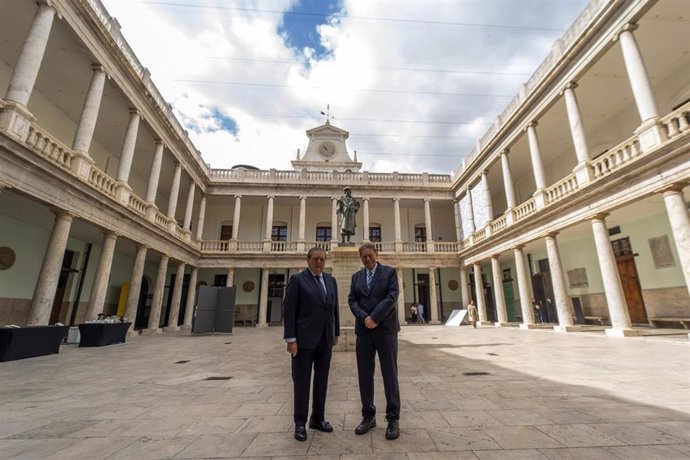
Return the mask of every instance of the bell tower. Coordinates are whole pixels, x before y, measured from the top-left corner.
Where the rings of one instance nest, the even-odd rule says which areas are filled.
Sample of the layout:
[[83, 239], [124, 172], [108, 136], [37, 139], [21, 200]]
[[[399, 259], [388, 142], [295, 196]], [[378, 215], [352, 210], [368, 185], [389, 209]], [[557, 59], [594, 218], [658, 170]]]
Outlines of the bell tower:
[[344, 172], [347, 171], [358, 172], [362, 166], [362, 162], [357, 162], [356, 153], [354, 160], [349, 155], [346, 144], [346, 140], [349, 136], [349, 132], [331, 125], [328, 119], [325, 124], [306, 131], [309, 141], [306, 151], [302, 157], [291, 162], [295, 170], [300, 170], [304, 169], [313, 170], [331, 171], [335, 170]]

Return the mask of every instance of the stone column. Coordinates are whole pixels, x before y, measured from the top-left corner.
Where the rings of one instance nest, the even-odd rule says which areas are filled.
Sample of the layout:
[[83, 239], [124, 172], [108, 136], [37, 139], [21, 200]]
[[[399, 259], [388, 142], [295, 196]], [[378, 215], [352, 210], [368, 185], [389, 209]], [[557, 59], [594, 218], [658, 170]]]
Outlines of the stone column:
[[176, 212], [178, 199], [181, 176], [182, 167], [179, 162], [175, 162], [175, 167], [171, 189], [169, 199], [167, 217], [174, 221]]
[[268, 299], [269, 268], [262, 268], [261, 275], [261, 286], [259, 304], [259, 316], [257, 324], [257, 327], [267, 327], [266, 316], [267, 318]]
[[428, 271], [429, 277], [429, 291], [430, 297], [429, 299], [430, 303], [429, 307], [430, 311], [430, 324], [440, 324], [439, 317], [439, 307], [437, 299], [436, 272], [436, 267], [429, 267]]
[[434, 252], [435, 248], [434, 247], [434, 243], [432, 225], [430, 209], [430, 199], [426, 198], [424, 200], [424, 204], [425, 224], [427, 236], [427, 241], [426, 245], [429, 252]]
[[474, 218], [473, 201], [471, 191], [469, 187], [466, 190], [466, 195], [468, 199], [468, 207], [467, 205], [468, 217], [467, 215], [469, 229], [470, 231], [470, 235], [476, 231], [476, 227]]
[[123, 144], [117, 173], [116, 180], [123, 183], [127, 183], [129, 176], [133, 159], [137, 138], [140, 119], [140, 114], [138, 110], [134, 108], [129, 108], [130, 117]]
[[88, 155], [89, 150], [96, 124], [101, 102], [106, 76], [102, 66], [99, 64], [92, 65], [93, 73], [91, 81], [83, 107], [78, 127], [73, 142], [73, 150], [81, 152]]
[[455, 221], [456, 239], [457, 243], [462, 241], [462, 229], [460, 216], [459, 201], [456, 199], [453, 200], [454, 216]]
[[185, 264], [184, 262], [178, 262], [177, 270], [173, 289], [169, 316], [167, 325], [164, 329], [164, 331], [176, 331], [180, 330], [178, 325], [179, 319], [179, 312], [182, 294], [184, 280]]
[[614, 253], [609, 239], [609, 235], [605, 220], [606, 214], [600, 214], [591, 219], [596, 249], [605, 290], [605, 295], [609, 312], [612, 328], [605, 331], [607, 335], [618, 336], [632, 335], [631, 322], [621, 282], [618, 271]]
[[401, 236], [401, 226], [400, 203], [400, 198], [393, 198], [394, 208], [394, 219], [395, 241], [395, 252], [402, 252], [403, 248], [403, 242]]
[[196, 185], [194, 181], [190, 181], [186, 206], [183, 226], [184, 230], [189, 231], [191, 230], [191, 224], [193, 211], [194, 197]]
[[200, 199], [200, 205], [198, 217], [196, 233], [195, 235], [197, 239], [202, 239], [203, 233], [203, 229], [205, 221], [206, 209], [206, 205], [207, 195], [202, 193]]
[[523, 322], [520, 326], [521, 329], [529, 329], [535, 325], [534, 313], [532, 303], [532, 294], [529, 273], [526, 264], [526, 259], [523, 250], [523, 246], [517, 246], [514, 250], [514, 254], [519, 295]]
[[406, 325], [406, 312], [404, 294], [403, 268], [399, 267], [396, 267], [396, 272], [399, 290], [399, 293], [397, 303], [398, 317], [400, 325]]
[[554, 300], [558, 316], [558, 326], [553, 327], [556, 332], [567, 332], [573, 325], [573, 308], [571, 299], [567, 294], [566, 284], [556, 238], [557, 233], [553, 232], [548, 234], [545, 238], [554, 296]]
[[338, 234], [339, 226], [338, 228], [337, 207], [337, 203], [338, 197], [332, 197], [331, 221], [331, 230], [332, 228], [331, 243], [332, 247], [337, 246], [338, 238]]
[[27, 106], [43, 59], [53, 21], [56, 11], [51, 1], [41, 0], [38, 7], [23, 45], [18, 59], [11, 76], [7, 92], [6, 99]]
[[266, 252], [270, 252], [271, 248], [272, 232], [274, 201], [274, 196], [270, 195], [267, 196], [268, 202], [267, 201], [266, 220], [266, 225], [265, 229], [263, 250]]
[[299, 226], [298, 235], [298, 251], [303, 252], [305, 249], [305, 239], [306, 217], [306, 196], [300, 196]]
[[481, 271], [481, 266], [479, 262], [475, 262], [473, 265], [476, 300], [479, 319], [479, 324], [488, 324], [487, 318], [486, 305], [483, 287], [483, 283]]
[[65, 251], [72, 221], [74, 216], [68, 212], [58, 210], [54, 211], [56, 217], [37, 282], [28, 315], [27, 325], [45, 325], [49, 322]]
[[141, 332], [148, 334], [162, 332], [160, 328], [160, 318], [167, 274], [169, 257], [165, 254], [161, 254], [154, 290], [149, 318], [148, 329]]
[[151, 206], [155, 206], [155, 200], [159, 183], [160, 174], [162, 163], [163, 154], [165, 146], [161, 139], [157, 139], [154, 141], [155, 145], [153, 160], [150, 168], [150, 172], [145, 201]]
[[574, 90], [578, 87], [577, 83], [571, 82], [564, 89], [564, 96], [569, 124], [571, 134], [578, 162], [574, 170], [579, 184], [583, 185], [587, 183], [591, 180], [591, 172], [589, 166], [590, 157], [578, 102]]
[[690, 293], [690, 218], [688, 214], [688, 208], [683, 196], [683, 192], [684, 184], [676, 184], [664, 191], [663, 196], [673, 236], [679, 259], [680, 264], [689, 293]]
[[509, 325], [508, 321], [507, 310], [504, 291], [503, 288], [503, 281], [502, 272], [499, 260], [500, 255], [495, 255], [491, 257], [492, 275], [498, 320], [496, 326], [504, 326]]
[[231, 267], [227, 269], [226, 287], [230, 287], [234, 286], [235, 267]]
[[137, 314], [139, 300], [147, 250], [147, 246], [143, 245], [137, 244], [134, 265], [132, 271], [126, 304], [125, 315], [132, 324], [130, 331], [133, 330]]
[[196, 294], [196, 288], [198, 273], [198, 267], [192, 267], [190, 277], [184, 317], [183, 324], [183, 330], [191, 330], [192, 326], [192, 322], [194, 315], [195, 304]]
[[530, 155], [535, 183], [536, 190], [533, 195], [537, 209], [543, 208], [546, 204], [544, 190], [546, 187], [546, 182], [544, 169], [542, 161], [538, 137], [536, 131], [536, 126], [539, 124], [535, 121], [533, 121], [528, 124], [527, 130]]
[[470, 299], [470, 295], [468, 287], [468, 280], [466, 271], [465, 267], [460, 266], [459, 270], [460, 274], [461, 301], [462, 303], [461, 308], [465, 308], [469, 303]]
[[112, 266], [112, 261], [118, 235], [111, 231], [105, 231], [99, 260], [94, 277], [94, 280], [85, 320], [93, 320], [97, 318], [98, 314], [102, 312], [107, 291], [108, 283]]
[[511, 209], [515, 207], [517, 203], [516, 202], [515, 190], [511, 172], [510, 167], [508, 155], [508, 150], [503, 150], [500, 155], [501, 162], [504, 187], [506, 195], [507, 205], [508, 209]]
[[485, 195], [486, 199], [486, 206], [487, 210], [488, 220], [486, 225], [488, 226], [489, 224], [494, 218], [493, 208], [491, 195], [489, 187], [488, 176], [488, 171], [486, 170], [482, 172], [481, 180], [484, 184]]
[[370, 242], [370, 236], [369, 231], [370, 225], [369, 202], [369, 197], [362, 197], [363, 203], [363, 242]]
[[634, 24], [627, 24], [619, 34], [618, 38], [620, 42], [626, 70], [631, 87], [633, 96], [637, 106], [641, 121], [644, 122], [652, 118], [657, 118], [659, 114], [652, 89], [651, 83], [641, 54], [633, 33], [639, 27]]
[[231, 251], [237, 251], [237, 245], [240, 222], [241, 212], [241, 195], [235, 195], [235, 203], [233, 215], [233, 221], [232, 236], [230, 244], [228, 249]]

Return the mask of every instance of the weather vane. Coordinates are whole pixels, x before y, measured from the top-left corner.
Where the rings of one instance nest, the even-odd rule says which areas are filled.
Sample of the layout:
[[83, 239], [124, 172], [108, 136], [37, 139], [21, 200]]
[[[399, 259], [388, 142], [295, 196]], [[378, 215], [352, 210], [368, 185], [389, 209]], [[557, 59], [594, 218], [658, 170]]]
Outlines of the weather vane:
[[331, 119], [334, 119], [335, 117], [330, 115], [330, 104], [327, 104], [327, 107], [326, 112], [322, 111], [320, 111], [320, 114], [326, 116], [326, 123], [329, 124]]

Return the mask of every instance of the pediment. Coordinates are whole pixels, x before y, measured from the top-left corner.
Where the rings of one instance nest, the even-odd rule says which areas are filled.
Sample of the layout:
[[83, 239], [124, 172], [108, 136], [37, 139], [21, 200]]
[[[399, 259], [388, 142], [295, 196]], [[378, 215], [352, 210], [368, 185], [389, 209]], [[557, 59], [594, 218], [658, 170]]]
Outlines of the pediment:
[[349, 136], [349, 132], [331, 125], [328, 121], [326, 124], [317, 127], [306, 131], [306, 134], [310, 137], [317, 136], [330, 137], [328, 136], [348, 138]]

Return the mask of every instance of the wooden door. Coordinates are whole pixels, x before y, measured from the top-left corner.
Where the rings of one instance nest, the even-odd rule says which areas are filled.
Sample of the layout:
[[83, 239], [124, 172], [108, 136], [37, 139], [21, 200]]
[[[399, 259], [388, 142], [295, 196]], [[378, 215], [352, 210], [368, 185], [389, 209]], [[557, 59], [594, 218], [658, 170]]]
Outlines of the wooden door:
[[630, 317], [632, 323], [646, 324], [648, 322], [635, 262], [633, 257], [630, 256], [626, 257], [621, 257], [617, 258], [617, 262], [618, 270], [622, 285]]
[[60, 317], [65, 295], [70, 277], [73, 272], [78, 272], [75, 270], [71, 269], [75, 253], [73, 251], [67, 250], [64, 255], [61, 269], [50, 315], [49, 324], [54, 324], [60, 321]]

